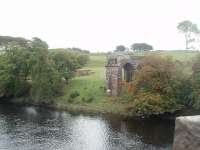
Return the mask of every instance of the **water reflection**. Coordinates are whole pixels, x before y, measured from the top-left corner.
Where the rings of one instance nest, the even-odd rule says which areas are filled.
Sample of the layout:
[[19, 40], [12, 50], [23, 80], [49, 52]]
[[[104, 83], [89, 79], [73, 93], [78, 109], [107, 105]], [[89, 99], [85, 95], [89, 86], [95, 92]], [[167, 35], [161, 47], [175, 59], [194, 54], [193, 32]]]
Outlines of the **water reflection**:
[[23, 107], [11, 105], [0, 104], [0, 149], [2, 150], [7, 149], [18, 150], [38, 150], [42, 149], [57, 150], [107, 150], [139, 150], [137, 149], [146, 150], [170, 150], [173, 136], [174, 123], [166, 120], [125, 120], [119, 117], [114, 117], [109, 115], [103, 116], [93, 116], [73, 115], [66, 112], [49, 111], [45, 109], [34, 107]]

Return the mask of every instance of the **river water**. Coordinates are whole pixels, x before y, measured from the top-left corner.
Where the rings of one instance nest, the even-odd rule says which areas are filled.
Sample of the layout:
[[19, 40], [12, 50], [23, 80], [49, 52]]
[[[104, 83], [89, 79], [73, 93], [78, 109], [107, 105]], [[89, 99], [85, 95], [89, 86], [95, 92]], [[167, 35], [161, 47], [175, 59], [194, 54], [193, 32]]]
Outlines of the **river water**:
[[37, 107], [29, 107], [17, 106], [9, 104], [0, 104], [0, 150], [170, 150], [173, 142], [174, 121], [156, 119], [142, 120], [133, 120], [123, 119], [117, 116], [105, 115], [98, 115], [92, 116], [77, 114], [71, 114], [67, 112], [59, 112]]

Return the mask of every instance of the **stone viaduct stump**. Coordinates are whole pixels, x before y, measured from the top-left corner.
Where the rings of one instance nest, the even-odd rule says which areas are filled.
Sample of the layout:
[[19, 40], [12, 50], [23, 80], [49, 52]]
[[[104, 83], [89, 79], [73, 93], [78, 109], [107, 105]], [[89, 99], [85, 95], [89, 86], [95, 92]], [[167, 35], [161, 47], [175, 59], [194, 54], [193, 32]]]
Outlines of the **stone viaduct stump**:
[[129, 56], [129, 55], [118, 53], [114, 53], [107, 57], [106, 71], [107, 92], [109, 96], [116, 96], [120, 95], [122, 87], [122, 81], [124, 80], [127, 82], [133, 81], [132, 80], [134, 72], [136, 69], [137, 65]]

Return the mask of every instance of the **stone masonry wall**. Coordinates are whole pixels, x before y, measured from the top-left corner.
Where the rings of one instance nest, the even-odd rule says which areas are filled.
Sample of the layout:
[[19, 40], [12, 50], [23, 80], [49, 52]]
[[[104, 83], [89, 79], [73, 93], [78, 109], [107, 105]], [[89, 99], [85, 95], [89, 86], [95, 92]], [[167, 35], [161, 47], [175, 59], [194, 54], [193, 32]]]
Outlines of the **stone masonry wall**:
[[173, 150], [200, 150], [200, 116], [189, 116], [185, 117], [178, 117], [176, 120], [175, 133], [174, 137]]

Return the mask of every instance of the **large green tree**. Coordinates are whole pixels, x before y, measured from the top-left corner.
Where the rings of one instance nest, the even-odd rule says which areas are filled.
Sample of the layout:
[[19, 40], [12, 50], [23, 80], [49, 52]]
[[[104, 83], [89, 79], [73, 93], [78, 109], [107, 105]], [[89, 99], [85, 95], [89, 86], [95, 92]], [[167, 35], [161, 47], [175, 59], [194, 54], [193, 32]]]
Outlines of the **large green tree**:
[[30, 52], [28, 48], [20, 45], [16, 42], [10, 42], [7, 46], [6, 44], [6, 48], [4, 51], [0, 56], [0, 90], [1, 96], [5, 96], [7, 97], [14, 96], [18, 96], [26, 94], [29, 86], [27, 81], [29, 76], [30, 70], [30, 65], [29, 61], [30, 57]]

